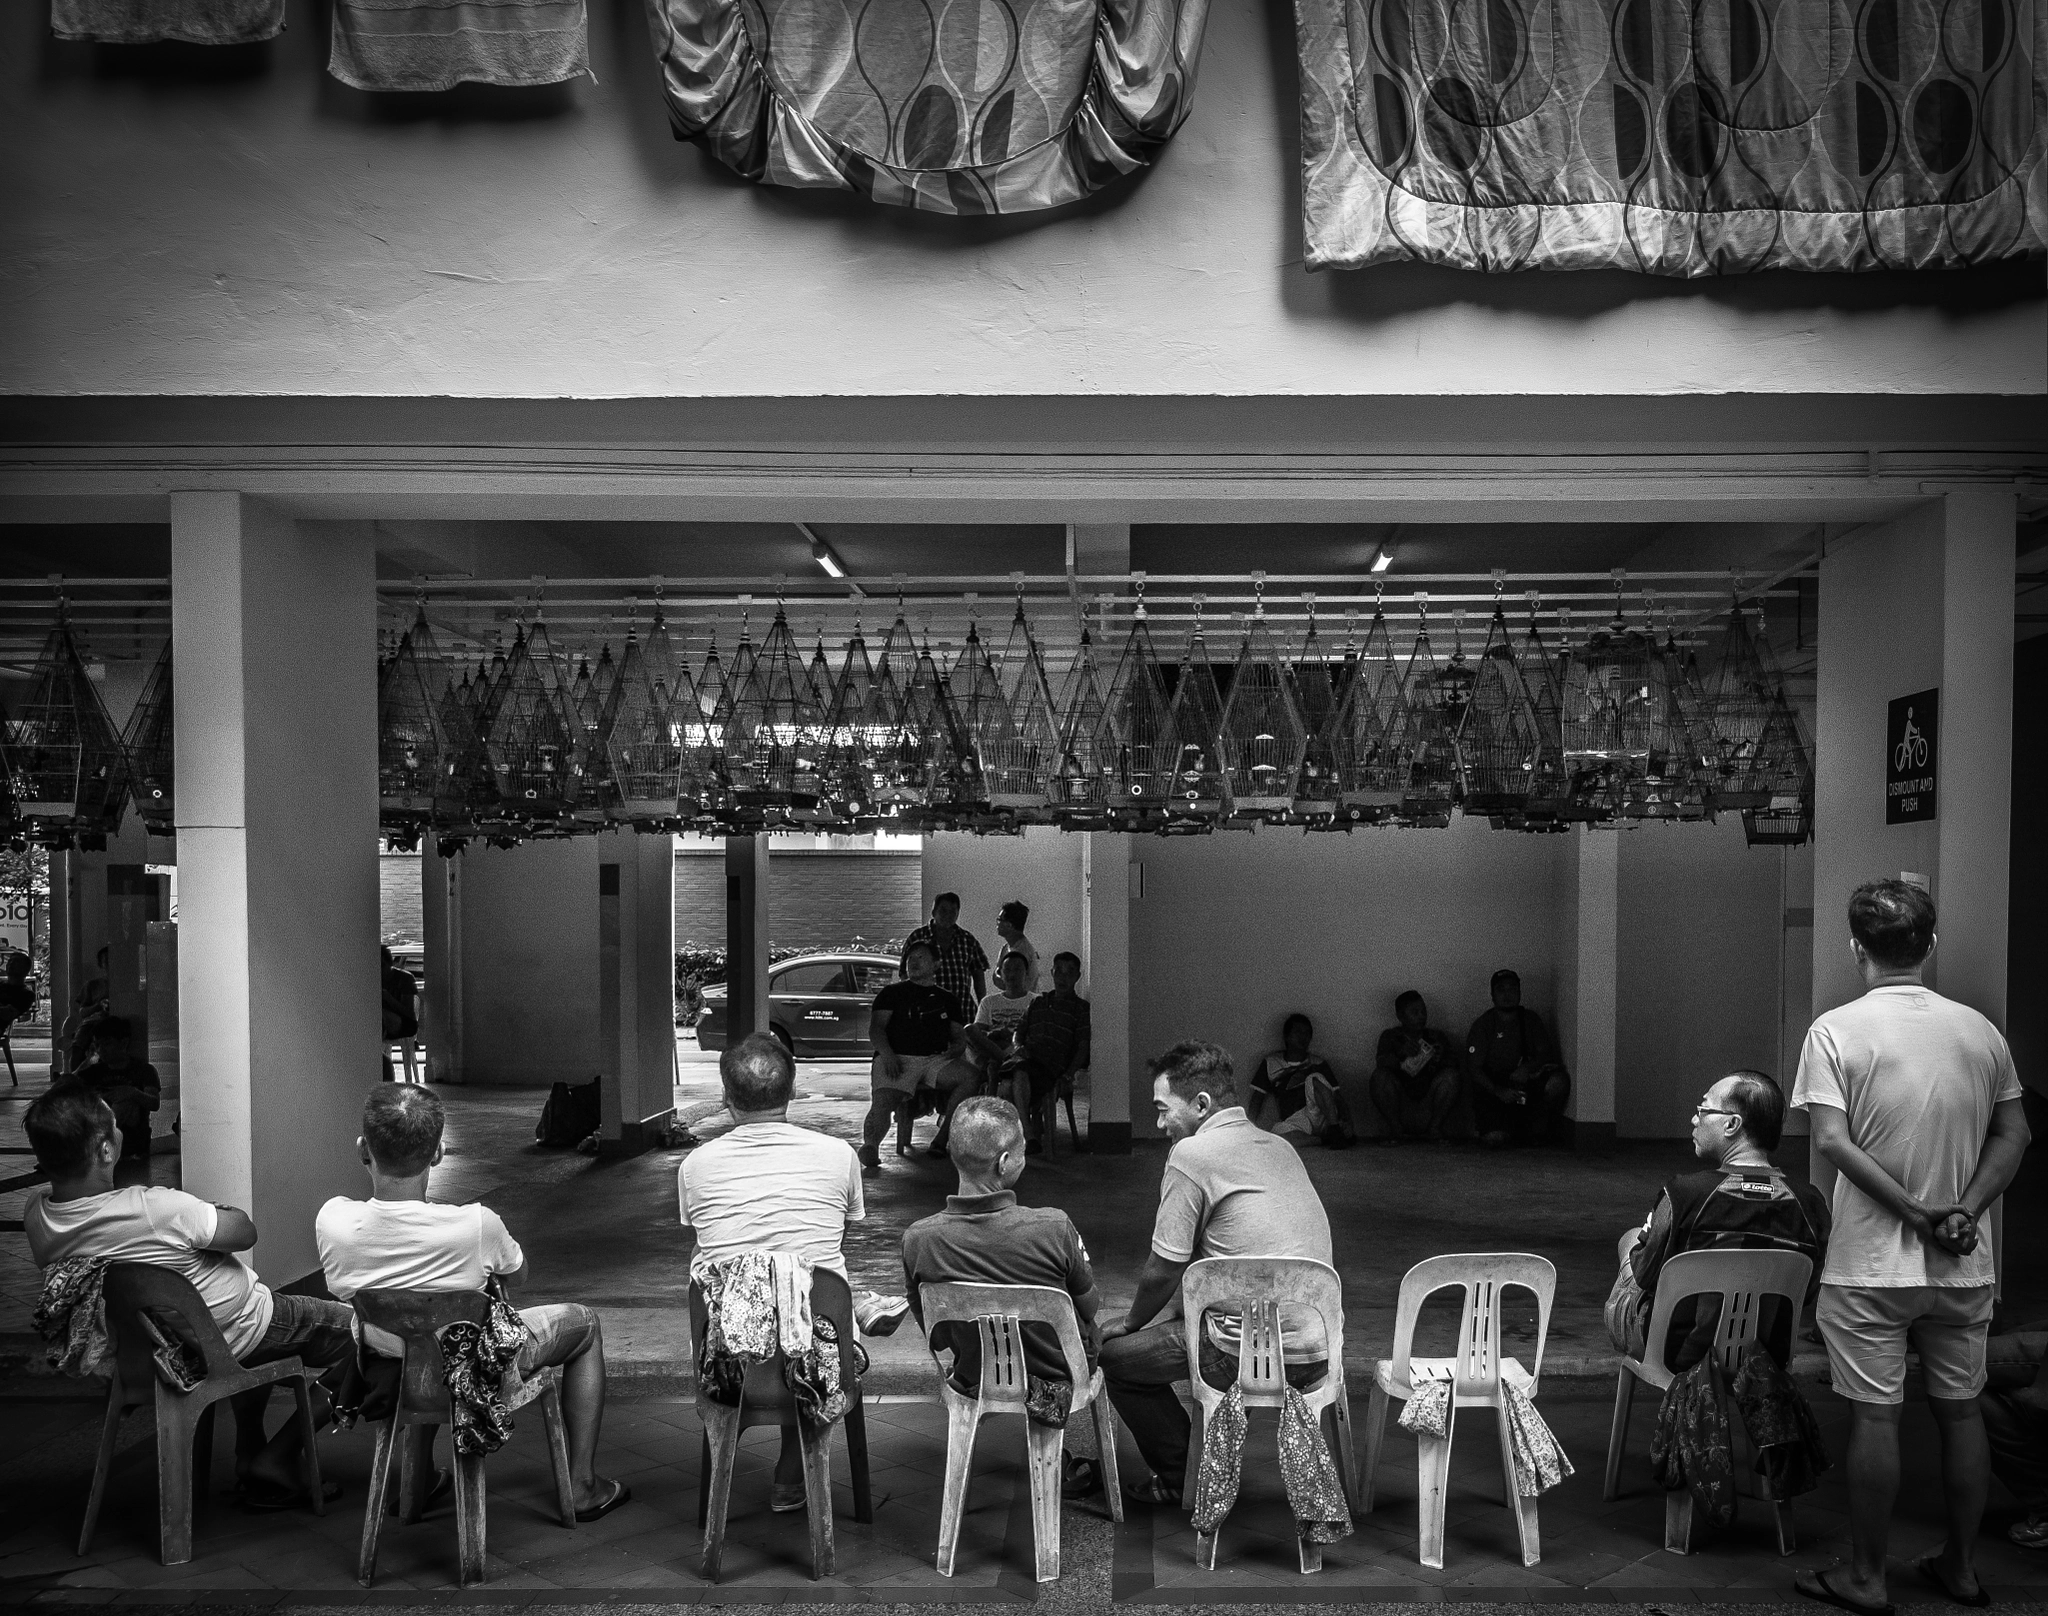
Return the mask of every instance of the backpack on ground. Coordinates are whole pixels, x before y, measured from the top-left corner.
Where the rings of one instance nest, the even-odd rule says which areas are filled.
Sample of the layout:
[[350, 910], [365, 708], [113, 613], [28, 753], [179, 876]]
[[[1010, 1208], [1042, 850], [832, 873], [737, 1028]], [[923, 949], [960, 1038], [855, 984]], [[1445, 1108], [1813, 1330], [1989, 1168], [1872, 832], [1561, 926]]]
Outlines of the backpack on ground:
[[543, 1108], [535, 1134], [537, 1145], [553, 1147], [572, 1147], [601, 1128], [600, 1080], [594, 1077], [584, 1084], [555, 1081]]

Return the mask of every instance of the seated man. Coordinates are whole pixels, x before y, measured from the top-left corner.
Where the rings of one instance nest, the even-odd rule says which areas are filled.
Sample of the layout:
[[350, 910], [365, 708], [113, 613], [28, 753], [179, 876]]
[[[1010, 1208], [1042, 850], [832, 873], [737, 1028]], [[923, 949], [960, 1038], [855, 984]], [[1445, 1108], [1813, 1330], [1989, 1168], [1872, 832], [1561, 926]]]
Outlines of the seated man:
[[[961, 1104], [954, 1121], [952, 1158], [959, 1175], [959, 1193], [949, 1197], [945, 1209], [912, 1225], [903, 1237], [903, 1259], [910, 1310], [923, 1326], [921, 1286], [941, 1282], [1043, 1286], [1066, 1291], [1073, 1299], [1091, 1369], [1099, 1346], [1094, 1321], [1099, 1303], [1089, 1256], [1071, 1219], [1061, 1209], [1020, 1207], [1014, 1190], [1026, 1167], [1025, 1142], [1021, 1119], [1007, 1100], [974, 1096]], [[955, 1388], [973, 1395], [980, 1383], [979, 1331], [974, 1325], [948, 1322], [928, 1331], [932, 1348], [952, 1352], [949, 1377]], [[1043, 1324], [1027, 1324], [1022, 1328], [1028, 1373], [1033, 1377], [1066, 1383], [1071, 1371], [1055, 1330]], [[1069, 1458], [1065, 1466], [1068, 1492], [1094, 1491], [1092, 1461]]]
[[1033, 968], [1032, 962], [1022, 953], [1005, 954], [997, 967], [998, 990], [984, 996], [967, 1031], [967, 1041], [993, 1086], [1015, 1086], [1019, 1092], [1006, 1095], [1020, 1110], [1027, 1102], [1025, 1079], [1004, 1073], [1004, 1065], [1015, 1046], [1016, 1033], [1036, 995], [1028, 984]]
[[1022, 1081], [1025, 1103], [1022, 1109], [1027, 1135], [1026, 1154], [1041, 1154], [1056, 1137], [1058, 1104], [1063, 1094], [1071, 1099], [1076, 1075], [1090, 1065], [1092, 1045], [1092, 1007], [1076, 991], [1082, 965], [1077, 955], [1063, 951], [1052, 959], [1052, 990], [1036, 995], [1019, 1025], [1012, 1053], [1004, 1063], [1004, 1070]]
[[[1809, 1298], [1816, 1291], [1831, 1224], [1827, 1201], [1811, 1186], [1795, 1186], [1769, 1159], [1781, 1136], [1787, 1102], [1770, 1076], [1745, 1068], [1720, 1079], [1703, 1096], [1692, 1117], [1692, 1150], [1706, 1170], [1675, 1178], [1663, 1189], [1644, 1224], [1625, 1233], [1619, 1244], [1620, 1269], [1604, 1313], [1615, 1350], [1641, 1360], [1659, 1273], [1670, 1257], [1686, 1251], [1709, 1249], [1771, 1249], [1801, 1252], [1814, 1263]], [[1718, 1297], [1680, 1300], [1673, 1315], [1671, 1338], [1656, 1345], [1669, 1367], [1683, 1372], [1710, 1351], [1719, 1315]], [[1788, 1361], [1797, 1317], [1781, 1317], [1783, 1306], [1767, 1298], [1759, 1322], [1759, 1336], [1781, 1362]]]
[[860, 1163], [871, 1176], [881, 1170], [879, 1146], [895, 1118], [898, 1155], [908, 1155], [920, 1088], [937, 1094], [945, 1112], [929, 1153], [945, 1155], [945, 1130], [950, 1111], [975, 1080], [974, 1070], [959, 1058], [966, 1045], [966, 1013], [955, 995], [936, 986], [939, 954], [933, 943], [913, 940], [903, 952], [904, 979], [885, 986], [873, 1000], [870, 1023], [872, 1100], [864, 1125]]
[[[1167, 1160], [1149, 1254], [1126, 1318], [1102, 1331], [1101, 1363], [1110, 1397], [1153, 1474], [1125, 1483], [1131, 1497], [1163, 1505], [1180, 1502], [1191, 1424], [1173, 1384], [1187, 1377], [1186, 1331], [1197, 1324], [1180, 1317], [1180, 1276], [1197, 1259], [1230, 1256], [1291, 1256], [1333, 1263], [1330, 1222], [1297, 1152], [1282, 1139], [1254, 1128], [1239, 1102], [1230, 1055], [1217, 1045], [1191, 1041], [1177, 1044], [1152, 1064], [1154, 1112], [1173, 1143]], [[1290, 1308], [1281, 1317], [1286, 1379], [1298, 1387], [1313, 1386], [1327, 1374], [1327, 1346], [1319, 1316]], [[1240, 1322], [1236, 1316], [1211, 1315], [1199, 1346], [1202, 1373], [1209, 1384], [1226, 1388], [1236, 1377]]]
[[1304, 1013], [1289, 1014], [1283, 1026], [1283, 1049], [1267, 1054], [1251, 1082], [1247, 1112], [1255, 1126], [1300, 1142], [1315, 1138], [1332, 1147], [1351, 1144], [1352, 1135], [1333, 1071], [1321, 1055], [1312, 1053], [1313, 1023]]
[[[52, 1179], [48, 1189], [31, 1193], [23, 1220], [31, 1255], [44, 1270], [71, 1259], [152, 1264], [170, 1270], [193, 1284], [239, 1363], [251, 1368], [292, 1356], [325, 1373], [313, 1397], [316, 1421], [324, 1425], [331, 1414], [328, 1393], [338, 1383], [353, 1350], [348, 1309], [335, 1302], [269, 1290], [235, 1254], [252, 1249], [259, 1236], [247, 1213], [162, 1186], [115, 1187], [114, 1172], [122, 1153], [121, 1131], [112, 1108], [85, 1084], [68, 1079], [52, 1086], [29, 1107], [22, 1122], [37, 1163]], [[301, 1471], [302, 1432], [297, 1417], [287, 1417], [274, 1439], [263, 1440], [262, 1417], [268, 1387], [237, 1400], [236, 1472], [247, 1507], [266, 1511], [307, 1504]], [[331, 1482], [325, 1496], [340, 1495]]]
[[[677, 1172], [680, 1223], [695, 1232], [692, 1277], [717, 1258], [761, 1250], [791, 1253], [813, 1266], [848, 1277], [842, 1248], [846, 1224], [865, 1220], [861, 1162], [845, 1140], [788, 1122], [787, 1111], [795, 1084], [795, 1063], [777, 1039], [757, 1032], [729, 1047], [718, 1061], [725, 1106], [734, 1126], [686, 1155]], [[801, 1447], [794, 1427], [786, 1428], [771, 1490], [771, 1508], [782, 1513], [806, 1508]], [[871, 1334], [887, 1334], [904, 1313], [900, 1302], [880, 1321], [872, 1298], [856, 1298], [860, 1324]]]
[[1482, 1143], [1491, 1147], [1548, 1140], [1569, 1099], [1571, 1081], [1539, 1016], [1521, 1006], [1521, 985], [1517, 972], [1498, 970], [1490, 981], [1493, 1007], [1474, 1022], [1468, 1036], [1464, 1070], [1472, 1092], [1475, 1121]]
[[1383, 1031], [1377, 1047], [1374, 1071], [1369, 1080], [1369, 1094], [1385, 1130], [1378, 1140], [1383, 1145], [1398, 1145], [1404, 1137], [1423, 1138], [1441, 1143], [1446, 1141], [1445, 1124], [1459, 1097], [1461, 1078], [1455, 1059], [1455, 1046], [1449, 1036], [1429, 1026], [1427, 1003], [1419, 992], [1408, 990], [1394, 1001], [1398, 1024]]
[[131, 1049], [132, 1030], [127, 1018], [110, 1015], [88, 1024], [82, 1037], [88, 1055], [73, 1075], [77, 1081], [85, 1083], [113, 1109], [124, 1139], [124, 1154], [131, 1160], [150, 1155], [151, 1117], [161, 1105], [161, 1079], [153, 1065], [134, 1056]]
[[[363, 1290], [481, 1291], [493, 1276], [509, 1287], [527, 1278], [527, 1259], [498, 1214], [478, 1203], [429, 1203], [427, 1193], [431, 1169], [442, 1160], [444, 1116], [441, 1100], [425, 1087], [395, 1085], [372, 1088], [363, 1109], [358, 1152], [372, 1184], [369, 1200], [332, 1197], [316, 1216], [316, 1239], [328, 1289], [344, 1302]], [[572, 1500], [578, 1521], [595, 1521], [631, 1498], [630, 1488], [593, 1470], [606, 1395], [601, 1325], [595, 1310], [578, 1304], [553, 1304], [520, 1310], [530, 1336], [514, 1361], [522, 1378], [551, 1365], [562, 1367], [561, 1402], [570, 1455]], [[361, 1344], [371, 1355], [402, 1356], [402, 1340], [364, 1324]]]

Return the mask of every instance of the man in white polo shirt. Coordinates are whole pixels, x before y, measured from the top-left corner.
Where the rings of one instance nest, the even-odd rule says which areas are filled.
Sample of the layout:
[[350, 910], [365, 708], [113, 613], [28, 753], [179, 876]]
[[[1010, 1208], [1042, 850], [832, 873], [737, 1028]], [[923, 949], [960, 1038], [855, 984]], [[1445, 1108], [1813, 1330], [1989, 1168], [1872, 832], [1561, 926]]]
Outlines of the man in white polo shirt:
[[1996, 1273], [1986, 1212], [2010, 1184], [2029, 1140], [2018, 1081], [2006, 1041], [1985, 1017], [1926, 988], [1922, 971], [1936, 941], [1934, 902], [1917, 886], [1887, 879], [1858, 888], [1848, 906], [1850, 946], [1867, 989], [1863, 996], [1818, 1018], [1807, 1035], [1792, 1099], [1810, 1113], [1814, 1148], [1836, 1169], [1832, 1226], [1815, 1315], [1828, 1349], [1833, 1386], [1855, 1409], [1848, 1455], [1853, 1557], [1847, 1566], [1797, 1574], [1797, 1592], [1854, 1612], [1887, 1613], [1886, 1552], [1889, 1519], [1899, 1484], [1898, 1430], [1908, 1345], [1917, 1352], [1942, 1451], [1941, 1491], [1949, 1530], [1945, 1547], [1915, 1563], [1918, 1578], [1961, 1604], [1988, 1604], [1975, 1575], [1972, 1552], [1988, 1489], [1989, 1448], [1978, 1398], [1986, 1383], [1986, 1342]]
[[[1253, 1125], [1240, 1102], [1230, 1054], [1215, 1044], [1191, 1041], [1176, 1045], [1152, 1063], [1154, 1107], [1161, 1127], [1176, 1141], [1167, 1157], [1151, 1249], [1126, 1319], [1103, 1330], [1100, 1363], [1112, 1402], [1154, 1474], [1124, 1484], [1131, 1497], [1158, 1504], [1179, 1504], [1191, 1423], [1172, 1386], [1187, 1375], [1186, 1322], [1180, 1315], [1181, 1275], [1197, 1259], [1234, 1256], [1297, 1257], [1333, 1263], [1329, 1218], [1292, 1144]], [[1296, 1387], [1314, 1386], [1327, 1372], [1327, 1346], [1319, 1315], [1289, 1307], [1281, 1313], [1285, 1374]], [[1203, 1375], [1213, 1385], [1226, 1388], [1236, 1377], [1239, 1319], [1211, 1314], [1200, 1349]]]

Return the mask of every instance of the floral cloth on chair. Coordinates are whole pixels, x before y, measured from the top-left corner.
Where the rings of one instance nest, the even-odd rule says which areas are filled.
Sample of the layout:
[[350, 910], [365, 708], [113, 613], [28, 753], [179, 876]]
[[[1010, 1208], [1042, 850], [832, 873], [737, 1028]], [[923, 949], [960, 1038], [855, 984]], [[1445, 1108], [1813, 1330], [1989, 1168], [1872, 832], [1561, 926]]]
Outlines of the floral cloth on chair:
[[[1301, 1392], [1290, 1386], [1285, 1391], [1279, 1430], [1279, 1453], [1283, 1484], [1301, 1536], [1311, 1542], [1327, 1545], [1351, 1535], [1354, 1526], [1344, 1489], [1322, 1433]], [[1192, 1517], [1198, 1533], [1213, 1533], [1230, 1514], [1238, 1494], [1247, 1422], [1242, 1387], [1233, 1383], [1205, 1427]]]

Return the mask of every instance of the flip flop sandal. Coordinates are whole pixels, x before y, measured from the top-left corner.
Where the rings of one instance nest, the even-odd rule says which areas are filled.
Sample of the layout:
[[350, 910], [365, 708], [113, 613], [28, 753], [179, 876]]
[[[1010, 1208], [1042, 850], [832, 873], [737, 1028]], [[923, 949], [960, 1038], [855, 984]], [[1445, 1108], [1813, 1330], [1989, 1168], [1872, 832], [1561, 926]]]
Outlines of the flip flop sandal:
[[1069, 1455], [1064, 1459], [1061, 1486], [1062, 1497], [1079, 1498], [1093, 1496], [1101, 1492], [1104, 1484], [1100, 1466], [1096, 1460], [1083, 1456]]
[[1806, 1580], [1807, 1572], [1795, 1576], [1794, 1591], [1807, 1598], [1845, 1610], [1859, 1616], [1895, 1616], [1896, 1606], [1891, 1604], [1873, 1605], [1840, 1593], [1831, 1584], [1825, 1571], [1810, 1572], [1813, 1586], [1809, 1586]]
[[1987, 1607], [1992, 1603], [1990, 1595], [1981, 1586], [1973, 1596], [1965, 1596], [1953, 1590], [1937, 1568], [1938, 1555], [1927, 1555], [1912, 1562], [1914, 1570], [1921, 1580], [1937, 1590], [1947, 1599], [1957, 1604], [1973, 1608]]
[[1124, 1482], [1124, 1493], [1132, 1500], [1157, 1506], [1178, 1506], [1181, 1500], [1181, 1489], [1156, 1475], [1141, 1479], [1133, 1478]]
[[[242, 1509], [255, 1513], [271, 1513], [310, 1507], [311, 1501], [310, 1494], [304, 1489], [288, 1493], [256, 1486], [244, 1489], [239, 1499]], [[342, 1496], [342, 1485], [336, 1481], [324, 1481], [322, 1487], [322, 1502], [332, 1502]]]
[[590, 1523], [598, 1520], [631, 1499], [631, 1488], [621, 1481], [612, 1481], [612, 1494], [605, 1501], [574, 1512], [575, 1518], [579, 1523]]

